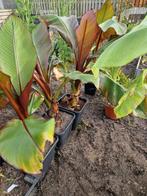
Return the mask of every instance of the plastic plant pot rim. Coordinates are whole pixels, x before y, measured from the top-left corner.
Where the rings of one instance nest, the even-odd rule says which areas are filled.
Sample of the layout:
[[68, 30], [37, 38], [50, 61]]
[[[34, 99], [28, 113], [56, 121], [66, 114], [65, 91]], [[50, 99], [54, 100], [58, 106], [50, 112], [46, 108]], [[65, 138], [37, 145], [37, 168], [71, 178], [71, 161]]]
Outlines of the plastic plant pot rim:
[[34, 183], [34, 180], [35, 182], [37, 178], [39, 182], [42, 178], [42, 174], [44, 173], [45, 167], [44, 165], [45, 161], [49, 159], [51, 157], [48, 155], [52, 155], [52, 151], [53, 153], [55, 148], [56, 149], [57, 144], [59, 140], [58, 136], [56, 134], [54, 138], [55, 138], [55, 139], [53, 143], [48, 150], [44, 158], [43, 162], [43, 166], [42, 170], [40, 174], [38, 174], [34, 175], [36, 174], [32, 175], [34, 174], [25, 173], [24, 172], [25, 176], [24, 178], [25, 182], [32, 184]]
[[82, 108], [80, 109], [82, 110], [77, 111], [73, 110], [73, 111], [69, 108], [67, 108], [63, 106], [60, 105], [61, 100], [66, 96], [71, 96], [69, 95], [71, 94], [68, 93], [64, 94], [60, 97], [58, 101], [59, 103], [59, 108], [64, 110], [67, 111], [71, 111], [72, 113], [79, 114], [83, 111], [88, 102], [88, 99], [84, 97], [80, 96], [79, 99], [84, 101], [85, 102]]
[[54, 148], [57, 144], [59, 140], [58, 136], [55, 134], [55, 139], [53, 143], [49, 149], [47, 153], [44, 158], [43, 163], [45, 160]]
[[[74, 121], [76, 116], [75, 115], [73, 112], [66, 110], [62, 109], [64, 108], [59, 108], [59, 111], [64, 112], [72, 116], [73, 118], [71, 120], [64, 129], [64, 131], [60, 133], [56, 133], [54, 134], [58, 136], [56, 137], [64, 135], [67, 129], [72, 125]], [[58, 138], [58, 140], [59, 140], [59, 139]]]

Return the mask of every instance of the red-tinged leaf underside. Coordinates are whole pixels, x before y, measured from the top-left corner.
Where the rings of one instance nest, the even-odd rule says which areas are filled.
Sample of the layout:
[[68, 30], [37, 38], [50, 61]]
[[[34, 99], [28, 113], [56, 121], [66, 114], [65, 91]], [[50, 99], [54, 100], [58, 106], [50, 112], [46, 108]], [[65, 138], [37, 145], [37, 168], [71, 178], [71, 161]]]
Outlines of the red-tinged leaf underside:
[[12, 85], [10, 81], [10, 77], [7, 75], [1, 72], [0, 73], [0, 89], [2, 89], [2, 90], [10, 102], [13, 107], [17, 113], [20, 119], [23, 120], [24, 118], [24, 116], [19, 106], [14, 97], [12, 93], [11, 86], [12, 88]]
[[100, 30], [100, 29], [97, 24], [96, 17], [94, 11], [89, 11], [82, 17], [80, 25], [77, 29], [76, 31], [76, 35], [78, 43], [78, 58], [76, 59], [77, 63], [77, 65], [76, 69], [79, 71], [83, 71], [83, 67], [84, 63], [87, 58], [92, 47], [97, 38], [98, 34]]
[[29, 97], [31, 90], [32, 83], [33, 79], [31, 79], [25, 88], [22, 93], [19, 97], [19, 101], [23, 109], [23, 111], [26, 117], [28, 116], [28, 111]]
[[[14, 100], [11, 90], [11, 86], [10, 77], [5, 74], [1, 72], [0, 73], [0, 88], [4, 90], [2, 91], [6, 91], [9, 95], [11, 95], [11, 97], [9, 97], [9, 99], [13, 105], [14, 102]], [[27, 108], [29, 100], [29, 95], [31, 90], [32, 80], [30, 80], [30, 81], [26, 87], [23, 91], [21, 95], [20, 97], [19, 95], [19, 102], [21, 105], [23, 109], [23, 113], [27, 116]], [[3, 102], [4, 106], [7, 102], [5, 101], [8, 99], [1, 99], [1, 103], [0, 106]]]

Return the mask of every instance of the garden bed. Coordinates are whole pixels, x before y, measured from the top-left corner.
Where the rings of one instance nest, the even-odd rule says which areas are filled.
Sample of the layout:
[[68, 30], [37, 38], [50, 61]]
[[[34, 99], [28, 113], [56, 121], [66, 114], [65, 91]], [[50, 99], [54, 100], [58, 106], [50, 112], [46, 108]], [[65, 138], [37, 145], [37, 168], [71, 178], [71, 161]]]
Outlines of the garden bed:
[[[37, 188], [35, 193], [32, 194], [36, 196], [70, 195], [83, 196], [88, 195], [95, 196], [100, 195], [104, 196], [111, 195], [119, 195], [123, 196], [130, 195], [138, 195], [145, 196], [147, 192], [147, 125], [147, 121], [130, 116], [121, 120], [113, 121], [105, 118], [103, 109], [104, 107], [101, 96], [97, 95], [96, 97], [87, 96], [89, 103], [83, 114], [82, 122], [74, 132], [66, 144], [56, 157], [55, 161], [54, 161], [50, 170], [45, 178]], [[1, 179], [1, 189], [3, 189], [10, 186], [13, 180], [17, 179], [20, 175], [20, 179], [14, 182], [20, 186], [11, 192], [11, 195], [23, 195], [29, 186], [23, 184], [23, 177], [22, 179], [19, 171], [16, 176], [14, 174], [13, 169], [5, 163], [1, 169], [1, 176], [4, 175]]]

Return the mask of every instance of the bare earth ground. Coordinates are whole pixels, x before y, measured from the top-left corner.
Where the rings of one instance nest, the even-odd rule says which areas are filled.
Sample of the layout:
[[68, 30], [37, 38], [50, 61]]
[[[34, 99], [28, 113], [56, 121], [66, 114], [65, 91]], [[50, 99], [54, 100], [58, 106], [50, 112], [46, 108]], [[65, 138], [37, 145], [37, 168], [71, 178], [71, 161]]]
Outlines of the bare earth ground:
[[38, 196], [105, 196], [110, 195], [115, 196], [143, 196], [147, 195], [147, 121], [130, 116], [121, 120], [113, 121], [105, 118], [103, 111], [103, 103], [100, 96], [90, 97], [89, 95], [89, 103], [84, 113], [82, 122], [76, 130], [75, 130], [65, 146], [57, 156], [50, 170], [44, 180], [38, 188], [35, 195]]
[[[82, 122], [73, 133], [64, 147], [56, 156], [55, 160], [52, 165], [51, 168], [45, 178], [32, 195], [35, 196], [109, 196], [147, 196], [147, 121], [130, 116], [120, 120], [114, 121], [107, 119], [104, 115], [103, 109], [104, 107], [103, 102], [100, 96], [96, 95], [95, 97], [88, 96], [89, 100], [89, 103], [83, 115]], [[1, 174], [5, 175], [1, 179], [2, 188], [10, 185], [9, 179], [13, 178], [14, 171], [8, 165], [5, 173], [6, 162], [1, 169]], [[27, 190], [27, 186], [19, 179], [17, 183], [22, 185], [23, 188], [17, 188], [8, 195], [14, 196], [23, 196]], [[21, 176], [17, 171], [16, 177]], [[0, 195], [5, 195], [4, 193]]]

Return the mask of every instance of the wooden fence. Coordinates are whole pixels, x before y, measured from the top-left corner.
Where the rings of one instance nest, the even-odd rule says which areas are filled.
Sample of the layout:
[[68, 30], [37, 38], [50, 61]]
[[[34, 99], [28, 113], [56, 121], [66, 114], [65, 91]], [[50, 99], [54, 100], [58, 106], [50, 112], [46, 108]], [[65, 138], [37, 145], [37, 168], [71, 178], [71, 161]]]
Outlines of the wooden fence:
[[[75, 15], [78, 17], [79, 17], [85, 13], [87, 11], [93, 9], [100, 9], [105, 0], [33, 0], [32, 3], [33, 12], [36, 14], [46, 15], [49, 14], [68, 15]], [[124, 7], [128, 8], [129, 6], [131, 7], [133, 6], [138, 7], [142, 7], [147, 5], [147, 0], [112, 0], [113, 3], [116, 10], [117, 12], [120, 8], [120, 4], [122, 9], [122, 7]]]
[[[33, 14], [46, 15], [50, 14], [67, 15], [75, 15], [78, 17], [79, 17], [85, 13], [87, 11], [93, 9], [100, 9], [105, 0], [30, 0], [32, 7], [32, 12]], [[147, 6], [147, 0], [112, 0], [113, 3], [116, 10], [117, 11], [123, 10], [125, 8], [129, 9], [128, 8], [127, 6], [133, 7], [131, 6], [140, 7]], [[0, 0], [0, 6], [3, 8], [10, 9], [15, 7], [15, 0]]]
[[53, 14], [64, 15], [74, 15], [79, 16], [83, 15], [86, 11], [93, 9], [98, 9], [101, 7], [105, 0], [33, 0], [33, 12], [34, 10], [35, 14], [39, 14], [38, 13], [42, 15], [50, 14], [55, 13]]

